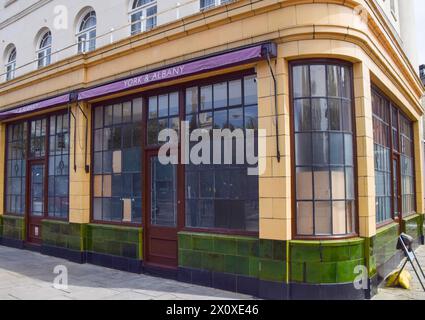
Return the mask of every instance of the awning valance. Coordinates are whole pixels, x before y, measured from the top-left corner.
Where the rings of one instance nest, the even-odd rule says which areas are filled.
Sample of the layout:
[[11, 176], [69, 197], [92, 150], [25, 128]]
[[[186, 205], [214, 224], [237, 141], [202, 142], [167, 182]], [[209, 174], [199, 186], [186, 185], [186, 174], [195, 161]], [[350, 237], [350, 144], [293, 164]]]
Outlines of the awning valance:
[[70, 100], [70, 94], [63, 95], [52, 98], [38, 102], [27, 105], [6, 111], [0, 113], [0, 122], [8, 119], [17, 117], [25, 115], [29, 113], [41, 111], [48, 108], [68, 103]]

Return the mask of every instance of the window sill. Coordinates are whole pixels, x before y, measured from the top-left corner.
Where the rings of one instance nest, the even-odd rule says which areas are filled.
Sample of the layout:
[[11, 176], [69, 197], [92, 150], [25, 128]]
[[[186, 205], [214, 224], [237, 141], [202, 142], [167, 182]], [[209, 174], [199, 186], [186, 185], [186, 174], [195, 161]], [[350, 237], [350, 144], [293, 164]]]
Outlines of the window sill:
[[356, 233], [352, 233], [352, 234], [336, 236], [294, 236], [294, 239], [292, 240], [299, 241], [329, 241], [336, 240], [334, 241], [343, 240], [354, 239], [359, 237], [360, 236]]

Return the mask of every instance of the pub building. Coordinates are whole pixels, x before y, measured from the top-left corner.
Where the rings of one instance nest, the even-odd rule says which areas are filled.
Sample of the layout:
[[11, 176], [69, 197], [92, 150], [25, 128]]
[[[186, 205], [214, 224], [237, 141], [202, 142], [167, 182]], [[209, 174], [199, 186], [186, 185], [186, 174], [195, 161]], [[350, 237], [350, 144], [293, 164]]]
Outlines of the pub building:
[[[33, 250], [79, 263], [88, 263], [135, 273], [144, 273], [269, 299], [362, 299], [372, 297], [383, 277], [400, 262], [401, 256], [396, 250], [397, 237], [402, 231], [413, 235], [417, 245], [423, 243], [423, 111], [420, 102], [424, 87], [376, 5], [366, 6], [370, 18], [365, 23], [356, 12], [357, 1], [258, 1], [240, 0], [163, 25], [83, 54], [62, 60], [26, 76], [18, 77], [0, 86], [0, 234], [2, 245]], [[266, 153], [258, 160], [265, 169], [259, 176], [246, 174], [250, 164], [162, 164], [159, 160], [159, 131], [168, 128], [179, 131], [182, 121], [190, 123], [190, 132], [199, 128], [207, 130], [219, 129], [266, 130]], [[353, 284], [361, 275], [367, 284], [360, 290]]]

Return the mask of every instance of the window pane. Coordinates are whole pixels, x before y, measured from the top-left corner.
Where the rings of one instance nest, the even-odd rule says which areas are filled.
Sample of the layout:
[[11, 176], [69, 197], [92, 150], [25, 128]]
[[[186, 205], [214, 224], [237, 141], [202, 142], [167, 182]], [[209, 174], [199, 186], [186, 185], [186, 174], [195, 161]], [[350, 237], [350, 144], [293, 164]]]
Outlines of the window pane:
[[331, 97], [338, 97], [340, 96], [339, 89], [339, 84], [341, 83], [340, 72], [340, 67], [338, 66], [328, 66], [328, 77], [327, 81], [328, 91], [328, 96]]
[[321, 202], [315, 202], [315, 233], [318, 235], [328, 235], [332, 234], [332, 229], [331, 222], [332, 224], [331, 209], [331, 202], [323, 201], [319, 201]]
[[351, 132], [352, 130], [352, 122], [353, 124], [352, 116], [352, 112], [351, 101], [342, 101], [341, 105], [342, 123], [342, 130], [346, 131], [347, 132]]
[[330, 183], [330, 175], [329, 170], [319, 170], [321, 169], [314, 171], [314, 195], [316, 200], [329, 200], [331, 196]]
[[310, 88], [309, 71], [309, 67], [307, 66], [297, 66], [293, 68], [293, 86], [294, 96], [295, 98], [302, 97], [309, 97], [310, 95]]
[[227, 82], [223, 82], [225, 83], [219, 83], [214, 85], [214, 109], [226, 107], [227, 105]]
[[345, 201], [336, 201], [338, 202], [333, 202], [333, 234], [338, 235], [342, 235], [347, 233], [346, 226], [346, 214]]
[[149, 119], [153, 119], [158, 117], [158, 100], [156, 96], [149, 98]]
[[214, 112], [214, 129], [222, 129], [227, 128], [228, 124], [228, 114], [227, 110], [225, 111]]
[[325, 99], [312, 99], [312, 122], [313, 130], [323, 131], [327, 131], [329, 127], [328, 111], [327, 100]]
[[345, 151], [345, 164], [348, 166], [352, 166], [353, 164], [353, 139], [352, 135], [346, 135], [348, 134], [344, 135], [345, 143], [344, 141]]
[[147, 126], [147, 141], [148, 145], [156, 145], [158, 142], [158, 136], [159, 132], [158, 121], [156, 120], [149, 120]]
[[102, 199], [100, 198], [95, 198], [94, 201], [93, 215], [93, 219], [97, 221], [101, 221], [102, 219]]
[[242, 84], [241, 80], [237, 80], [233, 81], [230, 81], [229, 84], [229, 106], [240, 105], [242, 104]]
[[229, 126], [230, 130], [241, 129], [245, 128], [244, 127], [244, 122], [243, 109], [241, 108], [235, 108], [237, 109], [233, 109], [229, 110]]
[[132, 106], [131, 102], [127, 102], [123, 104], [123, 121], [124, 123], [128, 123], [132, 121]]
[[344, 136], [343, 134], [335, 133], [330, 133], [330, 164], [333, 165], [344, 165]]
[[167, 95], [163, 95], [159, 96], [158, 101], [158, 109], [159, 109], [158, 113], [158, 117], [167, 117], [169, 113], [169, 103], [168, 99], [169, 99], [168, 93]]
[[340, 100], [334, 99], [330, 99], [329, 98], [328, 103], [330, 118], [330, 130], [335, 131], [339, 131], [343, 130], [342, 123], [341, 111], [349, 112], [347, 111], [349, 110], [342, 110]]
[[310, 168], [297, 168], [296, 179], [296, 184], [297, 188], [296, 189], [297, 191], [296, 196], [298, 200], [312, 200], [313, 198], [313, 174]]
[[104, 125], [107, 126], [108, 126], [112, 125], [113, 119], [113, 106], [107, 106], [104, 110]]
[[113, 120], [114, 124], [120, 124], [122, 121], [122, 105], [120, 104], [116, 104], [118, 105], [114, 105], [113, 114]]
[[169, 99], [170, 107], [169, 112], [170, 116], [177, 115], [179, 114], [179, 93], [177, 92], [175, 92], [170, 94]]
[[354, 182], [354, 173], [352, 168], [347, 168], [346, 171], [346, 198], [349, 199], [355, 199]]
[[346, 98], [351, 99], [351, 75], [350, 70], [346, 67], [342, 67], [341, 70], [341, 91], [342, 97]]
[[201, 87], [201, 95], [200, 100], [201, 106], [201, 110], [208, 110], [212, 109], [212, 86], [207, 86], [205, 87]]
[[244, 102], [245, 106], [248, 105], [258, 104], [257, 89], [256, 76], [249, 76], [244, 78], [244, 91], [245, 95]]
[[245, 108], [245, 128], [253, 130], [258, 129], [258, 106], [252, 106], [254, 107], [249, 107]]
[[103, 127], [103, 109], [101, 108], [97, 108], [96, 107], [94, 116], [95, 120], [95, 129], [98, 129]]
[[213, 123], [213, 118], [212, 113], [208, 112], [204, 113], [200, 113], [199, 116], [199, 125], [201, 129], [205, 129], [208, 130], [212, 129]]
[[295, 120], [295, 130], [296, 132], [305, 131], [310, 131], [311, 129], [311, 116], [310, 99], [300, 99], [295, 101], [295, 110], [294, 114]]
[[314, 65], [310, 67], [311, 83], [311, 96], [321, 97], [325, 97], [326, 95], [326, 70], [325, 66], [321, 65]]
[[141, 98], [133, 100], [133, 122], [141, 121], [142, 120], [143, 108], [143, 100], [144, 99]]
[[296, 153], [296, 164], [299, 165], [307, 165], [307, 166], [312, 164], [312, 147], [311, 134], [297, 134], [295, 135]]
[[[340, 168], [333, 168], [331, 172], [332, 180], [332, 199], [337, 200], [342, 200], [346, 198], [346, 184], [344, 168], [342, 167]], [[347, 184], [352, 182], [351, 181], [347, 181]], [[349, 178], [351, 177], [346, 177]]]
[[297, 234], [302, 235], [313, 235], [314, 233], [313, 216], [313, 202], [298, 202], [297, 205]]
[[313, 136], [313, 142], [312, 140], [313, 148], [313, 164], [318, 166], [327, 165], [329, 164], [329, 137], [328, 133], [314, 133]]
[[198, 87], [194, 87], [186, 89], [186, 114], [190, 114], [198, 111]]
[[355, 221], [356, 223], [355, 216], [355, 205], [354, 201], [347, 201], [346, 204], [346, 213], [347, 229], [347, 233], [351, 233], [355, 232]]

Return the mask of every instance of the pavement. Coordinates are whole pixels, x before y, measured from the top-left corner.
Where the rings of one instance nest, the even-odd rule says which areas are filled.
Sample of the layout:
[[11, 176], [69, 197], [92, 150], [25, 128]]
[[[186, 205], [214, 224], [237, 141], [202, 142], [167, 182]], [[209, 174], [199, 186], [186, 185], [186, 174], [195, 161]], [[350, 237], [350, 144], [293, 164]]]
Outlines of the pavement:
[[[0, 300], [237, 300], [244, 300], [253, 299], [253, 297], [184, 283], [161, 278], [118, 271], [88, 264], [77, 264], [61, 259], [45, 256], [35, 252], [13, 249], [0, 246]], [[67, 272], [67, 281], [64, 276]], [[68, 286], [63, 286], [67, 282]]]
[[[0, 246], [0, 300], [250, 300], [254, 297], [180, 282], [151, 276], [134, 274], [96, 266], [88, 264], [77, 264], [65, 260], [47, 256], [34, 252], [9, 248]], [[425, 300], [425, 293], [409, 264], [408, 270], [413, 276], [410, 291], [398, 288], [387, 288], [382, 284], [373, 300]], [[416, 253], [421, 264], [425, 267], [425, 245], [418, 249]]]
[[[410, 290], [407, 290], [399, 288], [386, 288], [384, 282], [380, 287], [378, 293], [373, 300], [425, 300], [425, 292], [422, 288], [419, 281], [410, 264], [408, 262], [407, 269], [412, 276], [411, 286]], [[416, 252], [416, 255], [424, 271], [425, 271], [425, 246], [421, 246]], [[420, 275], [420, 272], [415, 263], [415, 265]], [[425, 278], [423, 281], [425, 285]]]

